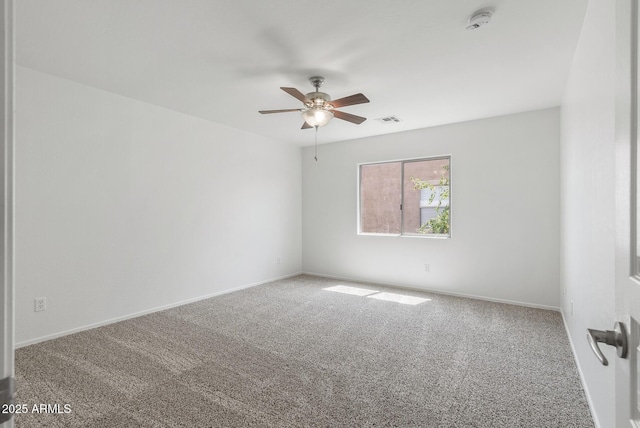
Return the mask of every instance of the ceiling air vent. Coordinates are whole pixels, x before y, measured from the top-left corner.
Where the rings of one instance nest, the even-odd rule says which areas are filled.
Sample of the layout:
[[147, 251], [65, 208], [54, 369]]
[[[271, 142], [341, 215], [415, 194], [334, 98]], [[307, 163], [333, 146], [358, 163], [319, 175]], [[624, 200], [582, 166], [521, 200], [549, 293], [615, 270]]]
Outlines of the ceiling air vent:
[[389, 116], [388, 116], [380, 118], [374, 119], [382, 123], [388, 124], [392, 123], [396, 123], [402, 121], [397, 116], [393, 115]]

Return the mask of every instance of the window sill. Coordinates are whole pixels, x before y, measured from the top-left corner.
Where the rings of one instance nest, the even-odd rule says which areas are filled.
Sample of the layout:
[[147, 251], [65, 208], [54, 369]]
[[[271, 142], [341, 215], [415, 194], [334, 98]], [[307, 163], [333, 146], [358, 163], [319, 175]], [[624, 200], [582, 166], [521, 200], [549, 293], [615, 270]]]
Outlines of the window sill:
[[409, 238], [428, 239], [448, 239], [452, 238], [450, 234], [398, 234], [376, 233], [366, 233], [358, 232], [357, 235], [360, 236], [369, 236], [392, 237]]

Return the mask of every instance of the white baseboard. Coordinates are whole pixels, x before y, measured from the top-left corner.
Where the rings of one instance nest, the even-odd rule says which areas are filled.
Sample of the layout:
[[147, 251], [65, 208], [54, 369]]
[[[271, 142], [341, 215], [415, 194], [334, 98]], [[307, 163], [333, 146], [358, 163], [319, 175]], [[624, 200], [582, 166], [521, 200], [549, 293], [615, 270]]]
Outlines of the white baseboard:
[[578, 361], [576, 350], [566, 321], [564, 313], [561, 308], [560, 311], [567, 336], [569, 341], [581, 382], [588, 404], [591, 415], [594, 422], [595, 428], [602, 428], [597, 416], [593, 402], [586, 383], [585, 377], [582, 370], [579, 359]]
[[302, 274], [333, 279], [345, 281], [357, 282], [388, 287], [427, 292], [437, 294], [454, 296], [473, 299], [514, 305], [560, 312], [560, 308], [552, 306], [536, 304], [525, 302], [515, 301], [462, 293], [452, 292], [438, 289], [409, 286], [401, 284], [393, 284], [373, 281], [360, 278], [354, 278], [303, 271]]
[[15, 349], [54, 339], [68, 335], [114, 323], [134, 318], [156, 312], [165, 310], [214, 297], [234, 292], [253, 287], [275, 281], [293, 277], [302, 274], [301, 272], [294, 273], [240, 286], [193, 298], [174, 303], [169, 304], [126, 315], [99, 322], [86, 325], [40, 337], [17, 343], [16, 342]]
[[561, 312], [560, 308], [502, 299], [498, 299], [462, 293], [451, 292], [435, 289], [422, 288], [407, 286], [399, 284], [392, 284], [379, 282], [358, 278], [352, 278], [305, 271], [301, 271], [248, 284], [185, 300], [114, 318], [43, 336], [16, 343], [15, 349], [46, 341], [87, 330], [160, 311], [180, 306], [202, 300], [238, 291], [271, 282], [296, 276], [302, 274], [345, 281], [359, 282], [395, 288], [427, 292], [494, 302], [557, 311]]

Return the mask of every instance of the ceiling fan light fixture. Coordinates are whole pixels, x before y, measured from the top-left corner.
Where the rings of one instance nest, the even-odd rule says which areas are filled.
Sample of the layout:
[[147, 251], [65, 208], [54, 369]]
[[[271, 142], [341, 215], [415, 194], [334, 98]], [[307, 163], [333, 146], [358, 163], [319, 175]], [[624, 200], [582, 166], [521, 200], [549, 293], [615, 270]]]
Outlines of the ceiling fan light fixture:
[[332, 112], [323, 108], [312, 107], [302, 112], [302, 115], [306, 123], [313, 127], [320, 127], [324, 126], [329, 123], [334, 116]]

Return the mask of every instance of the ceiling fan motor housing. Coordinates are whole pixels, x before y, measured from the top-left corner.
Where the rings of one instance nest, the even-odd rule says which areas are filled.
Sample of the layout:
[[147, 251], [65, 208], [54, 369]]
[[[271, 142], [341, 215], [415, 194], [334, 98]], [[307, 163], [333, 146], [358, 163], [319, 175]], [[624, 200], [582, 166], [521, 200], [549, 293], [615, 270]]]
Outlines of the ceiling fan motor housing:
[[331, 98], [328, 94], [321, 92], [310, 92], [305, 95], [310, 102], [304, 104], [309, 108], [315, 107], [318, 108], [331, 108], [329, 104]]

